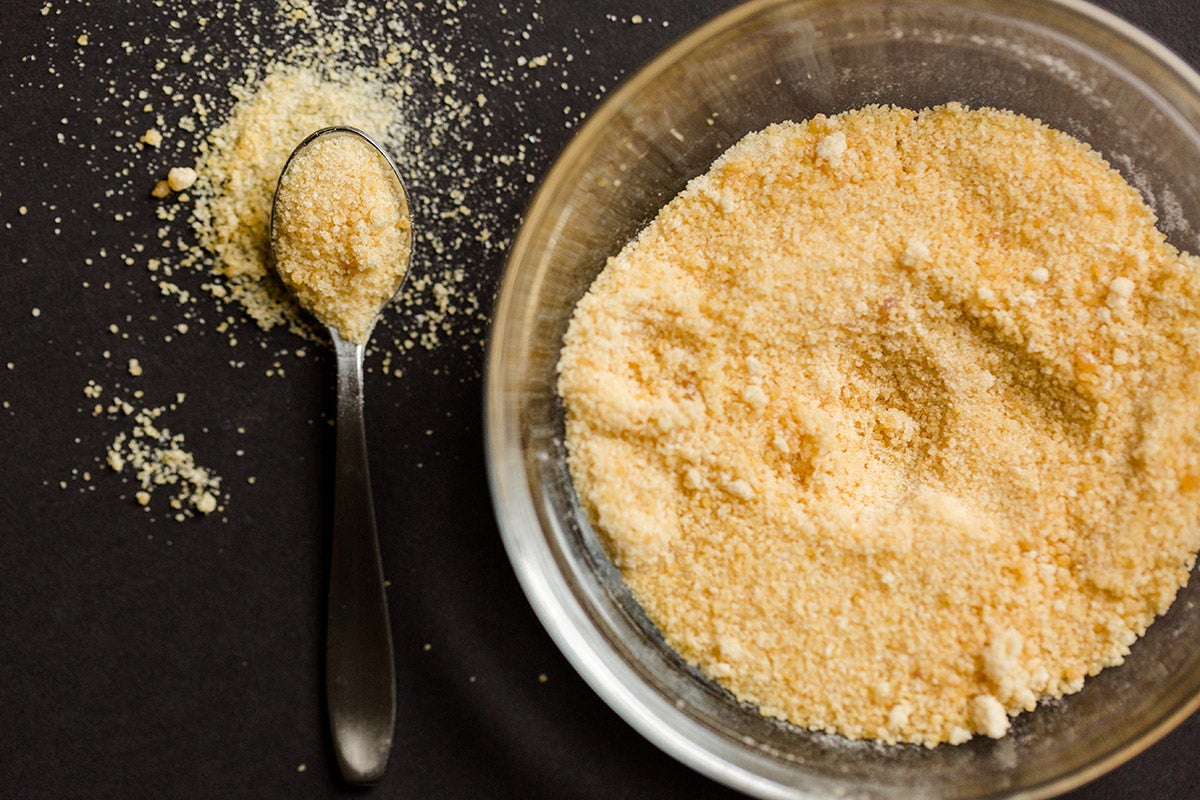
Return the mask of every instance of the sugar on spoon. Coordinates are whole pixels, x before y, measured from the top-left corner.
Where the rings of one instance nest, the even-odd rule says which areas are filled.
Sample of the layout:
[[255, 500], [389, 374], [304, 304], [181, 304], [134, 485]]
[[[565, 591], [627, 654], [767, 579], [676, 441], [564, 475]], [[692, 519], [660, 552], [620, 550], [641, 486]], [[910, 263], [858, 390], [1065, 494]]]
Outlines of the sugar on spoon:
[[301, 306], [328, 327], [337, 357], [337, 412], [335, 490], [326, 639], [326, 701], [336, 757], [343, 776], [351, 784], [372, 784], [382, 776], [390, 753], [395, 721], [395, 676], [391, 633], [370, 483], [363, 415], [363, 360], [365, 344], [386, 303], [397, 293], [407, 272], [413, 239], [408, 198], [396, 168], [379, 144], [356, 128], [335, 127], [316, 131], [297, 146], [283, 168], [274, 196], [270, 225], [270, 244], [276, 271]]

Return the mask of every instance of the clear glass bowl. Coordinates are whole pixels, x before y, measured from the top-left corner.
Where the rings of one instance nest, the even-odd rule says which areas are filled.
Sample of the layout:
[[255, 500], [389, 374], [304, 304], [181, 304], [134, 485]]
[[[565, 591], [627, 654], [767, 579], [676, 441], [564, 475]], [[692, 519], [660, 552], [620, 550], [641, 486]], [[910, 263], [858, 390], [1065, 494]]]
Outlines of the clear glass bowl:
[[1200, 581], [1194, 580], [1121, 665], [1090, 679], [1080, 693], [1018, 717], [1009, 736], [952, 747], [883, 746], [803, 731], [762, 716], [689, 668], [663, 641], [628, 592], [576, 502], [565, 461], [562, 408], [555, 390], [557, 357], [572, 308], [605, 263], [680, 189], [744, 134], [775, 122], [883, 103], [919, 108], [951, 101], [1006, 108], [1038, 118], [1093, 145], [1148, 198], [1174, 245], [1197, 252], [1200, 215], [1200, 78], [1166, 49], [1118, 18], [1076, 0], [761, 0], [733, 10], [697, 30], [653, 61], [610, 97], [562, 154], [537, 194], [512, 247], [495, 311], [486, 376], [486, 446], [494, 504], [509, 556], [534, 609], [569, 660], [602, 698], [647, 738], [691, 767], [742, 791], [765, 798], [1042, 798], [1070, 789], [1134, 756], [1200, 706]]

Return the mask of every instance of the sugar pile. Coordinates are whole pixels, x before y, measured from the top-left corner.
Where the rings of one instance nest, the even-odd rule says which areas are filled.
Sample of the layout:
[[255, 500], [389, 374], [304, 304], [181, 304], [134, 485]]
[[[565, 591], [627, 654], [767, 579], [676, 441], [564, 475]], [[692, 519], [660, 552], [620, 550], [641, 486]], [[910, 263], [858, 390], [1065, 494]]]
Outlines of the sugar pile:
[[[39, 9], [47, 41], [25, 59], [44, 63], [44, 79], [22, 84], [27, 91], [61, 94], [98, 136], [82, 132], [81, 120], [63, 116], [59, 144], [84, 151], [91, 185], [104, 187], [90, 199], [93, 211], [127, 227], [128, 239], [101, 243], [85, 267], [124, 271], [130, 289], [147, 280], [150, 320], [161, 321], [163, 342], [174, 342], [180, 362], [187, 362], [190, 336], [218, 334], [231, 346], [227, 367], [238, 370], [261, 362], [246, 346], [269, 350], [267, 377], [284, 377], [288, 360], [316, 353], [325, 336], [293, 303], [266, 265], [265, 247], [271, 192], [287, 154], [308, 132], [332, 124], [351, 124], [371, 132], [395, 158], [412, 196], [415, 235], [410, 273], [403, 292], [372, 336], [367, 370], [398, 378], [414, 355], [450, 346], [479, 360], [492, 276], [471, 266], [499, 260], [518, 207], [548, 155], [538, 126], [508, 119], [523, 108], [522, 91], [536, 91], [541, 102], [556, 95], [600, 97], [606, 87], [593, 75], [571, 78], [572, 52], [546, 50], [533, 34], [543, 22], [537, 0], [500, 9], [507, 27], [474, 43], [466, 3], [411, 4], [402, 0], [262, 3], [190, 0], [170, 7], [147, 2], [145, 24], [131, 20], [81, 23], [87, 2], [52, 0]], [[114, 430], [126, 414], [95, 415], [107, 447], [94, 461], [114, 471], [109, 451], [121, 452], [119, 480], [149, 495], [128, 466], [133, 430]], [[122, 339], [116, 355], [104, 349], [103, 364], [115, 368], [142, 354], [116, 322], [106, 327]], [[72, 93], [77, 74], [106, 88], [102, 103], [85, 103]], [[223, 509], [229, 482], [193, 463], [207, 475], [205, 489]], [[258, 332], [282, 326], [299, 336], [295, 344], [279, 348]], [[54, 236], [72, 235], [58, 204], [42, 204], [55, 221]], [[584, 114], [578, 103], [562, 106], [562, 127], [572, 128]], [[82, 467], [72, 473], [82, 492], [96, 489], [92, 472]], [[146, 385], [149, 396], [174, 397], [179, 387]], [[110, 291], [115, 283], [83, 280], [83, 288]], [[151, 448], [143, 457], [166, 469], [160, 450]], [[175, 511], [186, 515], [201, 509], [183, 499]]]
[[571, 473], [581, 500], [648, 616], [682, 657], [765, 713], [813, 730], [926, 746], [1006, 735], [1011, 718], [1082, 688], [1084, 678], [1123, 661], [1130, 647], [1186, 584], [1200, 544], [1200, 259], [1171, 247], [1139, 193], [1088, 146], [1025, 116], [952, 104], [919, 112], [878, 106], [769, 127], [744, 138], [682, 192], [606, 267], [574, 311], [559, 366]]

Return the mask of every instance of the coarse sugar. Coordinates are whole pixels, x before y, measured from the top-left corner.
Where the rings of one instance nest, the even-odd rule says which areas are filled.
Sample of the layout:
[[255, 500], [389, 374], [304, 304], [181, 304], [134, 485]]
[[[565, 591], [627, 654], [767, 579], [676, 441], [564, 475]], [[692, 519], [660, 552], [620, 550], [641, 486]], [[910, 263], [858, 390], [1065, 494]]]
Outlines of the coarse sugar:
[[390, 163], [372, 143], [352, 132], [330, 131], [307, 143], [292, 157], [281, 178], [274, 202], [272, 242], [276, 271], [305, 308], [349, 342], [364, 345], [378, 313], [397, 291], [408, 267], [412, 233], [407, 199]]
[[627, 582], [670, 646], [741, 699], [806, 728], [862, 738], [933, 745], [1005, 735], [1011, 717], [1081, 688], [1086, 677], [1117, 663], [1187, 581], [1200, 539], [1200, 260], [1169, 245], [1141, 196], [1092, 149], [1065, 134], [1011, 112], [949, 105], [921, 111], [879, 106], [772, 127], [745, 137], [666, 206], [646, 229], [608, 264], [574, 311], [559, 364], [570, 468], [577, 492]]

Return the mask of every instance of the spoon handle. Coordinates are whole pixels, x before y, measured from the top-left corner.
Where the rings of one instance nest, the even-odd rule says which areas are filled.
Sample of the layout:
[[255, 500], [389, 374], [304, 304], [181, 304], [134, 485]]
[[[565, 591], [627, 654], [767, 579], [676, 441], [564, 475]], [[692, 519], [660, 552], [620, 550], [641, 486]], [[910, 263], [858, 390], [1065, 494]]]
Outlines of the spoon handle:
[[363, 415], [362, 370], [364, 347], [345, 341], [334, 331], [338, 379], [335, 494], [326, 640], [326, 686], [328, 711], [337, 761], [347, 783], [368, 785], [379, 780], [386, 766], [393, 738], [396, 695], [392, 642], [369, 475]]

